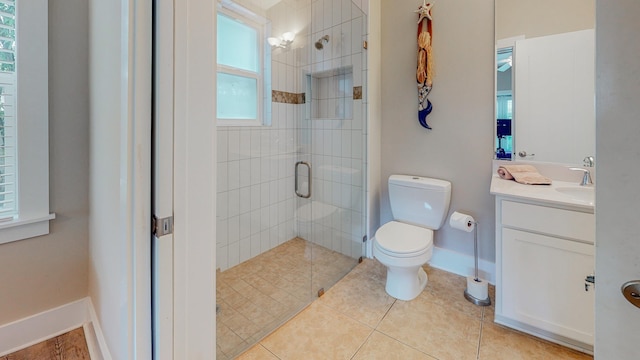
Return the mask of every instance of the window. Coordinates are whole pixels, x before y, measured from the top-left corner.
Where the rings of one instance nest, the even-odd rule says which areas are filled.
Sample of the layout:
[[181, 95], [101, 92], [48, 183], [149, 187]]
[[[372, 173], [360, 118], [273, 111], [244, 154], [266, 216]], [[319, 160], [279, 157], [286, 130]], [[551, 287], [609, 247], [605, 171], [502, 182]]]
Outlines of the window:
[[48, 0], [0, 0], [0, 244], [49, 233], [49, 220], [55, 216], [49, 212], [48, 106]]
[[497, 91], [496, 114], [496, 118], [508, 119], [512, 119], [513, 109], [513, 103], [511, 91]]
[[265, 50], [266, 34], [267, 28], [265, 20], [236, 4], [229, 1], [224, 1], [217, 15], [217, 113], [218, 125], [227, 126], [253, 126], [269, 124], [270, 102], [271, 93], [270, 88], [270, 52]]
[[0, 2], [0, 221], [12, 219], [16, 213], [16, 157], [16, 86], [17, 80], [16, 71], [16, 43], [15, 4], [10, 1]]

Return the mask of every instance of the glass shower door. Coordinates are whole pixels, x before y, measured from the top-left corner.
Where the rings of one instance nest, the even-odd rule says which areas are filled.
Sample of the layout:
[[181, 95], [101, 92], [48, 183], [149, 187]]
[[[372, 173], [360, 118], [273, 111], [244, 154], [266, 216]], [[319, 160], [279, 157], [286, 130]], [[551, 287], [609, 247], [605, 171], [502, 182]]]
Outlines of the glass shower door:
[[301, 65], [305, 89], [305, 106], [299, 108], [298, 147], [297, 162], [309, 164], [309, 170], [300, 169], [296, 179], [302, 193], [310, 190], [310, 197], [296, 197], [298, 236], [310, 244], [311, 270], [311, 296], [320, 296], [358, 264], [364, 254], [366, 181], [366, 103], [363, 99], [363, 91], [366, 87], [366, 50], [364, 46], [366, 31], [366, 16], [357, 6], [350, 6], [351, 11], [343, 12], [341, 18], [320, 22], [312, 15], [311, 30], [306, 59]]
[[[229, 17], [245, 3], [264, 6], [251, 17], [260, 20], [265, 32], [263, 55], [265, 60], [264, 78], [271, 88], [264, 93], [266, 120], [259, 126], [218, 126], [218, 170], [217, 299], [219, 311], [217, 317], [217, 356], [221, 359], [232, 359], [296, 314], [339, 280], [353, 268], [363, 254], [363, 237], [365, 233], [366, 113], [365, 95], [366, 83], [366, 54], [363, 43], [367, 20], [364, 14], [351, 0], [308, 0], [267, 2], [234, 0], [218, 1]], [[294, 40], [284, 41], [286, 33], [294, 34]]]

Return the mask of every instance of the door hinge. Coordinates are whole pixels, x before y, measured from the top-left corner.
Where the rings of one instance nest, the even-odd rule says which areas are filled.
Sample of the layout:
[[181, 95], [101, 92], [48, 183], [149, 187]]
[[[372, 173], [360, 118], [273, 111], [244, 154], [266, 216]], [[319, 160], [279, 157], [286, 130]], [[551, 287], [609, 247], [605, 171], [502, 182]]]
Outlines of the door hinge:
[[173, 233], [173, 216], [163, 218], [159, 219], [154, 215], [152, 218], [152, 234], [157, 237], [159, 237]]
[[595, 288], [595, 275], [591, 274], [591, 275], [586, 276], [585, 281], [585, 291], [589, 291], [591, 285], [593, 285]]

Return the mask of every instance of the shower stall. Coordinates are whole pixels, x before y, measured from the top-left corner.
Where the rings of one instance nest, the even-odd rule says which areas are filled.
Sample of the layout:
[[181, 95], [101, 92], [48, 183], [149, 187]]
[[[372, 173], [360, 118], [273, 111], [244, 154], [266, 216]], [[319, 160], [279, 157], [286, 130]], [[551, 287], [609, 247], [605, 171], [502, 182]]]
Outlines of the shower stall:
[[367, 68], [366, 45], [367, 31], [366, 0], [218, 0], [217, 13], [218, 64], [217, 191], [217, 318], [217, 359], [231, 359], [261, 339], [326, 291], [352, 269], [364, 254], [367, 145], [366, 76]]

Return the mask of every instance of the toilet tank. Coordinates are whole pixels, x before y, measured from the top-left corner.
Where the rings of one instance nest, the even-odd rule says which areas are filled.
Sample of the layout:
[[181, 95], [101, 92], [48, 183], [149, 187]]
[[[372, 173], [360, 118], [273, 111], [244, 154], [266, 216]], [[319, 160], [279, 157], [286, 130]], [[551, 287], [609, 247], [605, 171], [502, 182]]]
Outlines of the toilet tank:
[[388, 180], [389, 188], [389, 195], [392, 213], [395, 220], [420, 226], [435, 230], [439, 229], [443, 224], [448, 213], [450, 203], [451, 187], [451, 183], [444, 180], [407, 175], [391, 175]]

